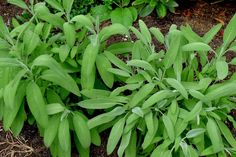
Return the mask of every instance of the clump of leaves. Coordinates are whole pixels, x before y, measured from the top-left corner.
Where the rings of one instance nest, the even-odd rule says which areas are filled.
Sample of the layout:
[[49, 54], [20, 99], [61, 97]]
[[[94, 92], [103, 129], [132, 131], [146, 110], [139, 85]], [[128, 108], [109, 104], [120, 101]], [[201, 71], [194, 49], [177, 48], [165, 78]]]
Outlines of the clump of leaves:
[[[104, 96], [105, 91], [99, 90], [82, 91], [82, 94], [88, 97], [89, 99], [79, 102], [79, 106], [87, 109], [104, 110], [105, 112], [93, 118], [88, 120], [88, 128], [95, 129], [101, 132], [106, 129], [111, 128], [107, 146], [107, 151], [110, 155], [118, 146], [118, 156], [122, 157], [123, 155], [131, 157], [138, 156], [183, 156], [187, 157], [210, 156], [236, 156], [236, 141], [224, 122], [228, 118], [233, 119], [228, 114], [231, 109], [235, 108], [235, 98], [236, 84], [234, 75], [223, 82], [221, 81], [231, 75], [228, 69], [229, 64], [235, 64], [234, 59], [230, 62], [226, 62], [224, 55], [229, 51], [235, 51], [235, 42], [236, 34], [234, 30], [236, 26], [236, 14], [230, 22], [224, 32], [223, 43], [215, 51], [208, 45], [221, 28], [221, 23], [214, 27], [202, 37], [193, 32], [189, 26], [183, 26], [179, 29], [173, 24], [165, 37], [158, 29], [153, 27], [149, 29], [142, 21], [139, 21], [140, 31], [133, 27], [129, 28], [136, 36], [138, 40], [133, 43], [132, 54], [131, 59], [126, 62], [116, 60], [112, 69], [106, 69], [122, 80], [125, 84], [117, 88], [108, 94]], [[161, 49], [152, 44], [152, 37], [165, 46], [165, 49]], [[111, 52], [107, 51], [103, 54], [111, 61], [114, 56]], [[210, 61], [207, 55], [213, 52], [215, 55]], [[158, 54], [155, 50], [159, 50]]]

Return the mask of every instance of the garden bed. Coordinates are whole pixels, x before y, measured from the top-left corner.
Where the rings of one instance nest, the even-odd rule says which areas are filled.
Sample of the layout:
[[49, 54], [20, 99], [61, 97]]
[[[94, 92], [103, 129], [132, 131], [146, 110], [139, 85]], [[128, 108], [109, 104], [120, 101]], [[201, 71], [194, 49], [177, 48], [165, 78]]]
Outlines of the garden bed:
[[[219, 23], [227, 24], [232, 17], [236, 11], [236, 4], [232, 2], [225, 2], [214, 4], [207, 3], [203, 1], [191, 1], [187, 4], [185, 0], [181, 0], [184, 2], [180, 2], [180, 7], [177, 9], [175, 14], [168, 14], [165, 18], [161, 19], [157, 18], [155, 14], [153, 14], [141, 19], [147, 24], [148, 28], [154, 26], [159, 28], [163, 33], [167, 33], [169, 28], [172, 24], [176, 24], [178, 26], [188, 24], [192, 27], [194, 31], [201, 35], [205, 34], [211, 27]], [[0, 122], [0, 156], [3, 157], [14, 156], [19, 157], [23, 156], [42, 157], [49, 157], [50, 155], [49, 151], [45, 147], [38, 133], [37, 129], [26, 124], [19, 138], [13, 138], [10, 132], [4, 132]], [[15, 15], [19, 13], [19, 9], [7, 4], [4, 0], [0, 0], [0, 15], [4, 17], [5, 21], [9, 26], [9, 19]], [[102, 136], [102, 145], [99, 147], [92, 147], [91, 157], [106, 157], [106, 142], [109, 134], [103, 133]], [[222, 41], [223, 33], [225, 33], [221, 30], [211, 44], [211, 46], [214, 48], [219, 45]], [[235, 53], [227, 53], [227, 59], [228, 61], [235, 57]], [[236, 137], [236, 131], [229, 122], [228, 125], [231, 130]], [[230, 69], [231, 72], [236, 72], [236, 66], [231, 66]], [[114, 42], [120, 39], [113, 37], [110, 42]], [[236, 119], [236, 112], [232, 110], [232, 114]], [[111, 157], [116, 156], [115, 152]], [[78, 156], [75, 153], [74, 156]]]

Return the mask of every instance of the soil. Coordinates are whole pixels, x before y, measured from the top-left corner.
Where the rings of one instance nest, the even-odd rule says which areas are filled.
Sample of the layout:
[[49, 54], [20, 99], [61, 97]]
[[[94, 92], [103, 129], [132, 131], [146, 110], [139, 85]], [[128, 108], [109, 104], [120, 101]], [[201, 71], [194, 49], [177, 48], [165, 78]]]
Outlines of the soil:
[[[205, 34], [211, 27], [221, 22], [225, 26], [236, 12], [236, 1], [232, 1], [226, 0], [220, 3], [215, 3], [211, 1], [205, 2], [201, 0], [188, 0], [186, 3], [186, 0], [179, 0], [180, 7], [177, 9], [175, 14], [168, 14], [165, 18], [161, 19], [157, 17], [155, 13], [151, 15], [141, 19], [150, 27], [154, 26], [159, 28], [163, 33], [167, 33], [169, 28], [172, 24], [176, 24], [178, 26], [189, 24], [195, 32], [201, 35]], [[50, 157], [50, 153], [48, 149], [44, 147], [42, 139], [39, 135], [36, 127], [26, 124], [22, 132], [18, 138], [13, 138], [10, 132], [4, 132], [2, 128], [0, 122], [0, 157], [22, 157], [26, 156], [35, 157]], [[10, 24], [10, 19], [21, 12], [19, 9], [13, 6], [6, 3], [6, 0], [0, 0], [0, 14], [8, 25]], [[108, 136], [108, 133], [102, 133], [102, 145], [99, 147], [92, 146], [91, 151], [91, 157], [108, 157], [106, 154], [106, 144]], [[214, 47], [218, 46], [222, 41], [223, 31], [220, 31], [210, 46]], [[227, 59], [230, 60], [236, 56], [234, 53], [230, 53], [227, 55]], [[236, 136], [236, 130], [232, 128], [232, 124], [227, 123], [232, 131]], [[236, 109], [231, 113], [236, 119]], [[234, 67], [230, 67], [231, 72], [235, 72], [236, 68]], [[110, 42], [114, 42], [120, 39], [112, 38]], [[118, 157], [115, 153], [109, 157]], [[75, 154], [72, 156], [76, 157], [79, 156]], [[134, 25], [137, 26], [137, 23]]]

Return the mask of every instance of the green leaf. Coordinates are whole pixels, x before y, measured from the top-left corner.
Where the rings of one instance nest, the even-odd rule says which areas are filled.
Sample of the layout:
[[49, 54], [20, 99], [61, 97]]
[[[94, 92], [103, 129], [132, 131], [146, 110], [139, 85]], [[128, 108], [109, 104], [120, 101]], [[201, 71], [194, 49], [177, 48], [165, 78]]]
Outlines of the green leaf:
[[59, 143], [63, 151], [68, 151], [70, 149], [71, 141], [70, 133], [69, 122], [67, 118], [66, 118], [62, 120], [59, 125], [58, 132], [58, 137]]
[[182, 84], [178, 81], [174, 79], [170, 78], [167, 78], [166, 80], [168, 84], [177, 90], [187, 99], [188, 99], [188, 94], [186, 90]]
[[228, 63], [222, 60], [221, 61], [217, 61], [216, 64], [217, 75], [218, 79], [222, 80], [226, 78], [228, 75], [229, 70], [228, 65]]
[[120, 145], [118, 149], [118, 156], [121, 157], [122, 157], [126, 149], [131, 141], [130, 142], [131, 136], [131, 132], [133, 131], [130, 131], [126, 134], [122, 135], [122, 137]]
[[224, 149], [223, 142], [221, 136], [220, 131], [216, 123], [212, 118], [208, 118], [208, 121], [206, 126], [207, 128], [208, 135], [210, 139], [213, 146], [214, 153], [215, 152], [219, 152], [223, 150]]
[[128, 41], [129, 42], [120, 42], [111, 44], [108, 48], [105, 49], [113, 54], [121, 54], [131, 52], [133, 47], [133, 43]]
[[143, 109], [144, 109], [148, 108], [152, 106], [156, 103], [164, 99], [170, 98], [171, 97], [175, 95], [172, 91], [168, 90], [162, 90], [160, 91], [159, 91], [148, 98], [143, 104]]
[[150, 113], [146, 114], [144, 118], [145, 118], [145, 122], [149, 133], [152, 134], [153, 134], [155, 129], [154, 124], [155, 126], [153, 118], [153, 113], [152, 112], [148, 112]]
[[141, 33], [144, 37], [146, 39], [147, 43], [151, 43], [152, 42], [151, 38], [152, 40], [151, 35], [147, 26], [142, 20], [139, 20], [139, 25]]
[[163, 116], [163, 122], [165, 126], [167, 133], [171, 141], [174, 141], [175, 137], [175, 131], [174, 126], [171, 120], [168, 116], [164, 115]]
[[17, 6], [23, 9], [28, 9], [27, 5], [26, 4], [23, 0], [7, 0], [7, 2]]
[[[139, 13], [139, 14], [141, 17], [145, 17], [149, 15], [153, 12], [154, 9], [155, 8], [149, 5], [147, 5], [142, 8], [142, 9]], [[135, 1], [134, 0], [134, 2], [135, 2]]]
[[123, 118], [121, 119], [115, 123], [115, 125], [113, 126], [108, 139], [107, 150], [107, 154], [109, 155], [113, 152], [116, 147], [116, 146], [118, 143], [122, 135], [125, 123], [125, 118]]
[[213, 49], [208, 45], [204, 43], [200, 42], [192, 42], [194, 43], [190, 43], [183, 46], [182, 49], [184, 51], [209, 51]]
[[72, 48], [74, 46], [76, 39], [76, 33], [74, 25], [68, 22], [67, 22], [63, 24], [63, 29], [65, 36], [67, 44]]
[[65, 10], [68, 15], [71, 11], [74, 0], [62, 0], [62, 3]]
[[209, 44], [216, 35], [222, 27], [222, 24], [218, 24], [216, 25], [209, 30], [202, 38], [203, 42], [208, 44], [208, 42]]
[[66, 109], [62, 104], [58, 103], [54, 103], [50, 104], [47, 104], [46, 107], [47, 113], [48, 115], [52, 115], [62, 112]]
[[[9, 130], [9, 129], [14, 121], [17, 115], [17, 114], [19, 111], [24, 99], [25, 95], [26, 86], [24, 85], [27, 85], [23, 82], [20, 82], [19, 85], [18, 90], [17, 88], [16, 95], [11, 99], [14, 99], [14, 107], [12, 108], [6, 105], [4, 106], [3, 113], [3, 124], [4, 130]], [[12, 90], [11, 92], [13, 92]]]
[[29, 55], [33, 52], [40, 43], [41, 42], [39, 36], [39, 35], [34, 32], [30, 31], [26, 31], [23, 38], [26, 54]]
[[80, 96], [80, 91], [76, 83], [72, 77], [68, 74], [67, 73], [60, 65], [60, 64], [56, 62], [53, 58], [48, 55], [42, 55], [38, 57], [33, 61], [32, 68], [35, 66], [45, 66], [49, 68], [50, 68], [50, 70], [46, 72], [45, 71], [44, 79], [48, 79], [50, 81], [54, 82], [59, 85], [76, 95], [79, 96]]
[[200, 100], [189, 113], [187, 113], [185, 117], [187, 117], [183, 120], [186, 122], [188, 122], [194, 119], [194, 117], [195, 119], [197, 115], [199, 115], [202, 109], [202, 103]]
[[131, 11], [127, 8], [116, 8], [116, 9], [112, 11], [110, 15], [112, 23], [114, 24], [117, 23], [121, 24], [127, 27], [132, 25], [133, 21], [133, 19]]
[[22, 69], [24, 70], [19, 71], [16, 75], [14, 79], [7, 84], [4, 89], [4, 96], [3, 94], [5, 104], [7, 107], [13, 109], [15, 104], [15, 98], [17, 91], [20, 81], [25, 74], [26, 74], [26, 70]]
[[89, 89], [91, 90], [84, 89], [86, 90], [82, 90], [81, 93], [85, 96], [89, 98], [95, 98], [106, 97], [110, 96], [111, 92], [106, 90], [96, 89]]
[[39, 87], [35, 82], [31, 81], [28, 85], [26, 89], [26, 96], [29, 108], [34, 117], [38, 124], [45, 128], [47, 127], [48, 123], [48, 117], [46, 107], [43, 96]]
[[74, 17], [70, 20], [73, 22], [76, 22], [85, 27], [91, 30], [93, 30], [93, 23], [90, 18], [84, 15], [78, 15]]
[[59, 57], [61, 61], [61, 62], [65, 62], [65, 61], [67, 58], [70, 52], [70, 49], [68, 45], [61, 45], [58, 51], [59, 51]]
[[223, 42], [224, 40], [224, 45], [228, 45], [229, 44], [235, 39], [236, 35], [236, 31], [234, 31], [234, 30], [236, 26], [236, 15], [234, 15], [227, 26], [226, 27], [224, 31]]
[[236, 148], [236, 141], [228, 127], [223, 122], [219, 120], [216, 120], [217, 123], [219, 127], [221, 132], [229, 144], [234, 148]]
[[187, 132], [189, 133], [186, 134], [186, 138], [194, 138], [202, 134], [206, 131], [204, 128], [195, 128], [197, 129], [193, 129]]
[[156, 11], [159, 17], [161, 18], [165, 17], [167, 13], [167, 9], [165, 5], [162, 3], [158, 3], [158, 5], [156, 7]]
[[132, 98], [129, 103], [129, 106], [132, 108], [136, 106], [145, 98], [152, 92], [155, 86], [154, 84], [150, 83], [148, 84], [147, 84], [140, 88], [140, 89]]
[[139, 116], [142, 117], [144, 117], [144, 113], [142, 109], [139, 107], [135, 107], [132, 109], [132, 113], [134, 113]]
[[89, 147], [91, 143], [91, 138], [90, 131], [88, 127], [87, 123], [83, 117], [79, 114], [78, 113], [73, 115], [73, 123], [75, 131], [76, 134], [81, 144], [84, 148], [89, 148]]
[[113, 74], [124, 77], [130, 77], [131, 76], [130, 73], [127, 72], [116, 68], [111, 68], [107, 69], [107, 71]]
[[164, 36], [158, 28], [152, 27], [151, 26], [150, 31], [154, 36], [160, 43], [164, 44], [165, 40]]
[[52, 144], [58, 132], [58, 129], [60, 121], [60, 116], [56, 115], [55, 115], [49, 118], [49, 124], [45, 130], [44, 133], [44, 143], [46, 147], [50, 147]]
[[46, 2], [54, 8], [57, 9], [57, 10], [62, 12], [64, 10], [60, 3], [56, 0], [45, 0]]
[[81, 70], [81, 84], [83, 89], [92, 89], [94, 85], [95, 79], [95, 64], [97, 55], [99, 50], [99, 46], [97, 45], [93, 46], [93, 44], [89, 44], [85, 50], [83, 56]]
[[103, 124], [107, 123], [111, 121], [118, 116], [123, 114], [125, 111], [126, 110], [122, 107], [116, 107], [116, 108], [109, 112], [101, 114], [89, 120], [88, 123], [89, 129], [91, 129]]
[[174, 31], [172, 32], [171, 33], [171, 37], [172, 37], [170, 42], [170, 46], [169, 46], [163, 61], [163, 63], [166, 69], [170, 68], [173, 63], [174, 63], [179, 50], [181, 37], [181, 33], [178, 31]]
[[113, 24], [102, 29], [99, 34], [99, 38], [100, 42], [103, 42], [113, 35], [117, 35], [117, 34], [121, 35], [125, 35], [130, 36], [127, 28], [121, 24], [116, 23], [114, 24]]
[[103, 109], [110, 108], [117, 105], [121, 105], [122, 104], [113, 98], [115, 97], [110, 97], [112, 98], [98, 98], [85, 100], [78, 103], [79, 106], [87, 109]]
[[211, 89], [210, 87], [207, 91], [205, 96], [207, 100], [211, 101], [217, 99], [222, 98], [220, 97], [230, 96], [236, 94], [236, 84], [233, 82], [228, 82], [230, 83], [226, 83], [218, 84], [215, 88], [213, 85]]
[[132, 133], [129, 145], [128, 146], [125, 151], [125, 156], [130, 157], [136, 157], [137, 150], [136, 145], [137, 147], [137, 134], [136, 130], [133, 130]]
[[21, 63], [15, 58], [0, 58], [0, 67], [18, 67], [23, 66], [19, 64]]
[[101, 146], [101, 138], [98, 131], [96, 130], [98, 129], [92, 129], [91, 132], [91, 140], [92, 144], [96, 145], [97, 146]]
[[108, 69], [112, 68], [112, 66], [110, 62], [104, 55], [105, 54], [99, 54], [96, 59], [96, 63], [98, 71], [104, 83], [110, 88], [114, 87], [113, 86], [114, 80], [114, 75], [109, 72], [108, 73]]
[[135, 60], [137, 59], [128, 61], [127, 65], [136, 67], [143, 68], [145, 70], [146, 70], [156, 73], [156, 71], [152, 66], [151, 64], [143, 60]]
[[131, 73], [131, 68], [128, 66], [121, 60], [113, 54], [111, 52], [107, 51], [103, 54], [108, 58], [108, 60], [116, 66], [122, 70], [127, 71], [125, 72]]

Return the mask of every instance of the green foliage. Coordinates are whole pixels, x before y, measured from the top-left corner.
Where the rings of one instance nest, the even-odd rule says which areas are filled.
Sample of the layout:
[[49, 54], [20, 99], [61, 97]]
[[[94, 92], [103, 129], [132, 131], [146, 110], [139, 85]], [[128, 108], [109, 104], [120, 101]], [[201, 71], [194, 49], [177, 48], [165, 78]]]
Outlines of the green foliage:
[[[234, 50], [236, 34], [234, 33], [236, 14], [225, 29], [223, 44], [215, 50], [208, 45], [222, 25], [215, 26], [203, 37], [198, 36], [189, 26], [183, 26], [179, 29], [173, 24], [167, 34], [163, 35], [158, 28], [148, 28], [143, 21], [139, 21], [139, 29], [132, 26], [128, 28], [122, 24], [116, 23], [100, 29], [99, 20], [89, 15], [79, 15], [72, 17], [71, 12], [71, 5], [74, 1], [64, 1], [60, 3], [54, 3], [48, 0], [47, 3], [59, 11], [56, 13], [50, 12], [45, 3], [38, 3], [27, 7], [34, 16], [28, 21], [23, 23], [19, 22], [13, 29], [8, 29], [1, 18], [0, 21], [0, 119], [2, 119], [5, 131], [11, 129], [15, 136], [19, 134], [26, 119], [37, 125], [44, 140], [45, 145], [50, 148], [52, 156], [67, 157], [71, 156], [71, 142], [75, 143], [80, 156], [89, 156], [89, 149], [91, 144], [99, 146], [101, 142], [100, 133], [108, 129], [111, 130], [108, 140], [107, 153], [110, 154], [118, 147], [118, 156], [122, 157], [149, 156], [153, 157], [160, 156], [186, 156], [236, 156], [236, 143], [230, 131], [224, 123], [227, 118], [236, 123], [228, 114], [235, 106], [236, 85], [235, 76], [231, 74], [228, 67], [234, 60], [228, 63], [225, 58], [225, 54], [230, 50]], [[126, 41], [122, 41], [108, 45], [109, 38], [117, 34], [126, 37]], [[164, 46], [156, 47], [152, 41], [153, 37]], [[209, 52], [214, 52], [215, 55], [210, 61], [207, 56]], [[26, 7], [22, 2], [11, 1], [19, 6]], [[137, 40], [133, 41], [130, 37], [131, 32], [135, 35]], [[127, 6], [130, 1], [123, 1], [122, 5]], [[93, 110], [98, 110], [100, 114], [93, 114]]]

